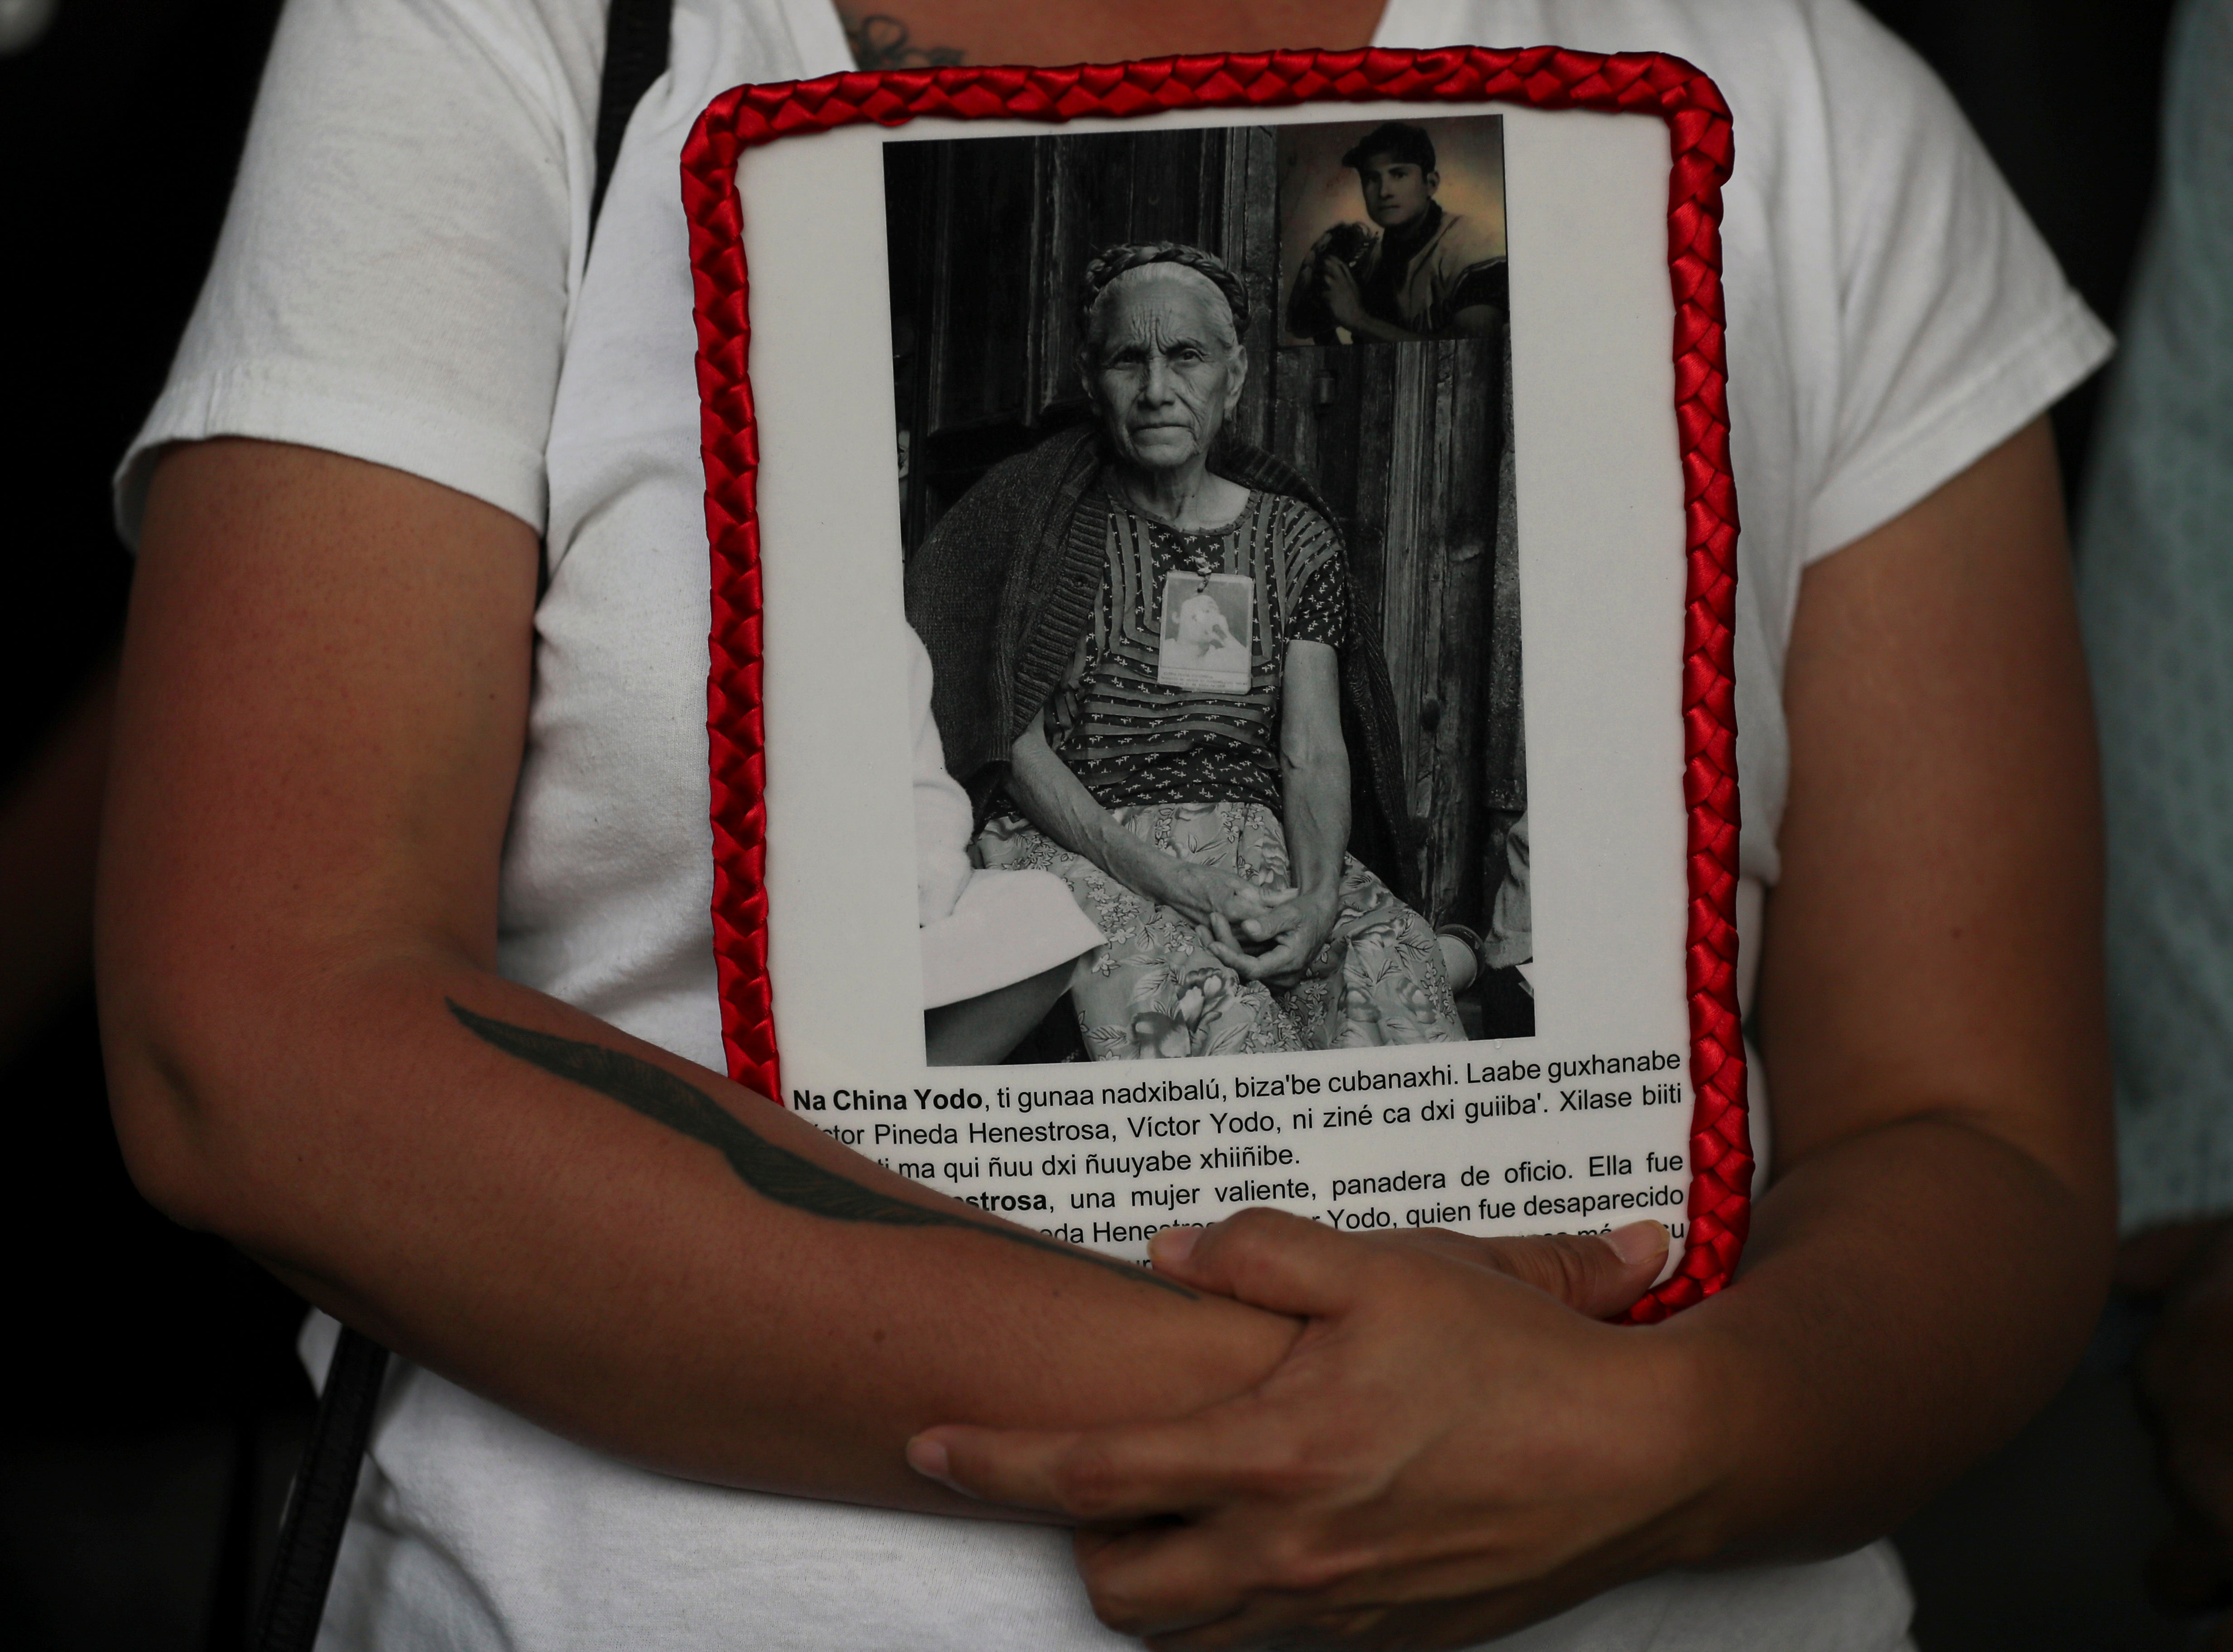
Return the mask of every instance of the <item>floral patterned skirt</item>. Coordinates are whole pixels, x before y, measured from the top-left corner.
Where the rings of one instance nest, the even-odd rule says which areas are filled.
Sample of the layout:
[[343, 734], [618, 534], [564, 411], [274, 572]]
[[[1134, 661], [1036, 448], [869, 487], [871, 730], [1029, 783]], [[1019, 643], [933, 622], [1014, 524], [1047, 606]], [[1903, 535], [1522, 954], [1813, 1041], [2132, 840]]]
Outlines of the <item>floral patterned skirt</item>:
[[[1329, 943], [1336, 966], [1286, 991], [1242, 978], [1212, 953], [1192, 920], [1122, 885], [1085, 857], [1064, 849], [1018, 816], [992, 820], [976, 842], [982, 864], [992, 868], [1035, 868], [1056, 874], [1107, 939], [1077, 963], [1071, 989], [1088, 1050], [1097, 1061], [1462, 1041], [1464, 1037], [1436, 938], [1428, 924], [1354, 857], [1344, 855], [1337, 920]], [[1288, 887], [1289, 861], [1280, 820], [1262, 803], [1226, 802], [1121, 806], [1110, 813], [1127, 831], [1177, 859], [1224, 868], [1265, 888]]]

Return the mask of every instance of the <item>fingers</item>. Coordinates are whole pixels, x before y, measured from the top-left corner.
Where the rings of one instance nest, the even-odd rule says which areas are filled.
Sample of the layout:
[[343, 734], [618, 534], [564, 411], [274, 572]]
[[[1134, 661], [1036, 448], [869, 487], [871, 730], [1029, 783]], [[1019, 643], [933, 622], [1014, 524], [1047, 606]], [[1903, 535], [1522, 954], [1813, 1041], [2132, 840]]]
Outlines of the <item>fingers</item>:
[[1065, 1465], [1087, 1436], [1076, 1431], [1041, 1432], [949, 1426], [930, 1429], [908, 1441], [906, 1458], [914, 1471], [965, 1495], [990, 1502], [1078, 1519], [1125, 1519], [1124, 1514], [1076, 1506], [1082, 1501], [1067, 1479]]
[[1097, 1613], [1110, 1627], [1136, 1636], [1165, 1635], [1248, 1616], [1331, 1604], [1321, 1595], [1354, 1569], [1354, 1558], [1290, 1533], [1267, 1534], [1260, 1511], [1290, 1507], [1325, 1494], [1338, 1476], [1295, 1434], [1292, 1424], [1241, 1406], [1215, 1408], [1193, 1420], [1064, 1435], [1029, 1435], [972, 1428], [934, 1428], [909, 1444], [909, 1462], [939, 1468], [934, 1479], [970, 1495], [1045, 1511], [1080, 1523], [1075, 1552]]
[[1253, 979], [1253, 960], [1250, 956], [1221, 942], [1205, 929], [1201, 933], [1205, 946], [1217, 959], [1246, 979]]
[[1272, 940], [1307, 921], [1307, 914], [1300, 908], [1292, 905], [1294, 891], [1279, 892], [1279, 900], [1261, 901], [1235, 901], [1224, 914], [1234, 925], [1238, 944], [1262, 948]]
[[[1266, 980], [1284, 989], [1299, 983], [1315, 947], [1315, 929], [1299, 908], [1287, 913], [1273, 912], [1234, 922], [1223, 913], [1212, 914], [1208, 926], [1196, 926], [1206, 946], [1222, 962], [1248, 980]], [[1292, 897], [1292, 890], [1281, 893], [1281, 903]]]
[[1206, 1228], [1163, 1228], [1151, 1243], [1150, 1254], [1157, 1272], [1188, 1285], [1275, 1312], [1305, 1317], [1325, 1317], [1344, 1311], [1356, 1298], [1364, 1273], [1375, 1262], [1373, 1252], [1318, 1223], [1276, 1210], [1249, 1209]]
[[1253, 979], [1266, 979], [1281, 987], [1290, 986], [1299, 979], [1306, 955], [1302, 949], [1308, 944], [1307, 938], [1287, 936], [1269, 949], [1249, 954], [1247, 973]]
[[1422, 1228], [1388, 1232], [1384, 1237], [1388, 1242], [1475, 1265], [1494, 1265], [1494, 1259], [1486, 1252], [1490, 1241], [1444, 1228]]
[[[1356, 1299], [1364, 1273], [1374, 1265], [1372, 1250], [1308, 1219], [1267, 1209], [1246, 1211], [1208, 1227], [1166, 1227], [1152, 1241], [1151, 1254], [1156, 1270], [1178, 1282], [1275, 1311], [1309, 1318], [1340, 1313]], [[1629, 1224], [1606, 1235], [1554, 1235], [1478, 1240], [1457, 1234], [1407, 1236], [1403, 1243], [1495, 1269], [1592, 1317], [1609, 1317], [1624, 1311], [1649, 1289], [1663, 1267], [1671, 1242], [1668, 1229], [1655, 1220]]]
[[1172, 1422], [1122, 1426], [1089, 1431], [1032, 1432], [951, 1425], [928, 1429], [908, 1442], [906, 1457], [915, 1472], [973, 1498], [1097, 1525], [1110, 1525], [1193, 1512], [1235, 1497], [1289, 1489], [1294, 1457], [1288, 1438], [1223, 1406]]
[[1214, 956], [1246, 979], [1260, 979], [1266, 973], [1262, 963], [1266, 955], [1247, 952], [1222, 914], [1213, 914], [1210, 925], [1206, 927], [1198, 927], [1205, 945]]
[[1292, 990], [1307, 977], [1331, 975], [1341, 967], [1340, 951], [1327, 943], [1315, 926], [1287, 931], [1270, 949], [1252, 953], [1251, 976], [1265, 979], [1282, 990]]
[[1250, 882], [1234, 875], [1227, 874], [1232, 880], [1227, 894], [1227, 908], [1242, 915], [1283, 907], [1294, 900], [1299, 892], [1291, 886], [1266, 887]]
[[1230, 1571], [1210, 1570], [1188, 1588], [1188, 1578], [1165, 1578], [1175, 1547], [1182, 1563], [1199, 1554], [1204, 1545], [1191, 1530], [1186, 1535], [1193, 1541], [1174, 1545], [1168, 1526], [1121, 1532], [1079, 1532], [1074, 1538], [1074, 1558], [1097, 1618], [1117, 1633], [1146, 1642], [1149, 1647], [1195, 1647], [1200, 1635], [1234, 1623], [1243, 1611], [1243, 1595]]
[[1274, 978], [1279, 968], [1270, 954], [1253, 954], [1235, 952], [1229, 954], [1220, 953], [1221, 959], [1245, 979], [1252, 980], [1269, 980], [1274, 985], [1280, 985]]
[[1640, 1221], [1605, 1235], [1556, 1235], [1485, 1239], [1444, 1229], [1421, 1229], [1383, 1236], [1379, 1241], [1492, 1269], [1552, 1296], [1577, 1311], [1594, 1317], [1609, 1317], [1625, 1311], [1654, 1282], [1663, 1267], [1670, 1239], [1666, 1228], [1655, 1221]]
[[1645, 1220], [1627, 1225], [1606, 1235], [1559, 1235], [1479, 1240], [1479, 1260], [1561, 1301], [1591, 1317], [1607, 1318], [1625, 1311], [1650, 1286], [1663, 1266], [1671, 1239], [1668, 1230], [1657, 1221]]
[[1285, 1599], [1251, 1599], [1243, 1565], [1212, 1532], [1199, 1526], [1161, 1527], [1118, 1533], [1079, 1532], [1074, 1545], [1077, 1563], [1097, 1617], [1116, 1632], [1147, 1640], [1150, 1647], [1206, 1652], [1213, 1649], [1286, 1645], [1272, 1633], [1287, 1625], [1269, 1620], [1292, 1616], [1295, 1603]]
[[1252, 1543], [1238, 1542], [1221, 1522], [1211, 1521], [1113, 1532], [1080, 1532], [1073, 1541], [1076, 1561], [1097, 1617], [1112, 1630], [1145, 1640], [1155, 1652], [1222, 1652], [1223, 1649], [1298, 1648], [1331, 1642], [1292, 1638], [1313, 1603], [1283, 1587], [1284, 1578]]
[[1292, 904], [1294, 890], [1283, 892], [1281, 901], [1268, 904], [1268, 909], [1261, 913], [1243, 915], [1239, 924], [1239, 930], [1246, 940], [1260, 942], [1294, 932], [1299, 926], [1308, 926], [1309, 915], [1304, 909]]

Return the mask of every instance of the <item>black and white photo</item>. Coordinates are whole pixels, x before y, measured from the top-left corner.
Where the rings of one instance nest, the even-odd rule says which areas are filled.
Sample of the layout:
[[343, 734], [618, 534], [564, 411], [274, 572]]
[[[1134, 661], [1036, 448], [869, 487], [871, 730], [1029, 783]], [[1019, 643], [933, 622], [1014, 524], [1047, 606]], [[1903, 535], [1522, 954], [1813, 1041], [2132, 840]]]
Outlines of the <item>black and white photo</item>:
[[[889, 143], [884, 153], [907, 615], [928, 667], [916, 786], [927, 1043], [932, 1064], [1159, 1058], [1452, 1043], [1531, 1035], [1534, 1026], [1499, 120], [1475, 118]], [[922, 774], [925, 733], [944, 773]]]

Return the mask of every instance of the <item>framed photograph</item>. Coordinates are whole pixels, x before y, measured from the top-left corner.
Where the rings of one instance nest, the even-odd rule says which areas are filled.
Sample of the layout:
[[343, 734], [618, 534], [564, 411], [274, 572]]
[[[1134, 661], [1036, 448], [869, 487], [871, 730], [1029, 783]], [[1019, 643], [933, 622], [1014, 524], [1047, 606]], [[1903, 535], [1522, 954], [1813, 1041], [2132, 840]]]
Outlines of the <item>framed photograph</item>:
[[736, 89], [708, 108], [684, 158], [698, 309], [714, 618], [709, 686], [717, 947], [732, 1071], [896, 1171], [1048, 1234], [1138, 1260], [1156, 1227], [1273, 1203], [1349, 1231], [1595, 1232], [1650, 1215], [1675, 1231], [1679, 1260], [1638, 1312], [1654, 1317], [1721, 1287], [1742, 1243], [1751, 1167], [1735, 991], [1736, 799], [1729, 671], [1736, 514], [1722, 394], [1717, 224], [1729, 123], [1710, 81], [1679, 60], [1540, 50], [1273, 54], [1054, 71], [944, 68]]

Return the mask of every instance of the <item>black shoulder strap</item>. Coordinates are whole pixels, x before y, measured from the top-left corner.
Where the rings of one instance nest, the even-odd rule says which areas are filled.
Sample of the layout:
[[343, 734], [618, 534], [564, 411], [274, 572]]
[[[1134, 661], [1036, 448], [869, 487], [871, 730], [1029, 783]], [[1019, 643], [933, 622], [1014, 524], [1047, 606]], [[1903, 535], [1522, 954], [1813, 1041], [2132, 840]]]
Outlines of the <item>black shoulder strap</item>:
[[669, 65], [672, 0], [610, 0], [594, 147], [596, 169], [590, 211], [592, 237], [628, 124], [644, 94]]
[[[672, 0], [609, 0], [606, 50], [602, 66], [594, 142], [595, 173], [590, 206], [589, 239], [592, 242], [627, 127], [635, 108], [650, 86], [669, 66]], [[550, 581], [547, 544], [539, 552], [536, 601], [538, 608]]]
[[273, 1566], [250, 1642], [255, 1652], [313, 1652], [389, 1358], [387, 1350], [356, 1330], [342, 1327], [330, 1361], [317, 1412], [289, 1497]]
[[[309, 1440], [291, 1489], [270, 1575], [263, 1596], [251, 1645], [257, 1652], [313, 1652], [388, 1362], [387, 1351], [360, 1331], [344, 1326], [335, 1347]], [[594, 144], [596, 167], [590, 214], [592, 237], [628, 123], [644, 94], [668, 65], [672, 0], [609, 0], [607, 43]]]

